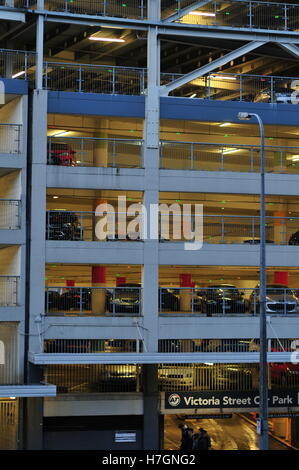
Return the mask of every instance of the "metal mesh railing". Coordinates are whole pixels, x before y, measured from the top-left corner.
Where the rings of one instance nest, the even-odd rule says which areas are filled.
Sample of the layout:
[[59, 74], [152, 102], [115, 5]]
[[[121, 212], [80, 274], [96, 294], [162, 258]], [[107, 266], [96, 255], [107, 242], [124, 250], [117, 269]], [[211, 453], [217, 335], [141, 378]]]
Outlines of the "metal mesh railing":
[[36, 5], [37, 4], [37, 0], [0, 0], [0, 6], [3, 6], [11, 8], [29, 8]]
[[181, 18], [180, 22], [209, 27], [217, 26], [237, 28], [243, 28], [272, 30], [297, 31], [299, 27], [299, 5], [290, 3], [280, 3], [272, 1], [230, 0], [211, 0], [205, 5], [201, 6], [199, 10], [195, 9]]
[[16, 276], [6, 276], [0, 275], [0, 307], [15, 306], [19, 305], [20, 283], [20, 277]]
[[[182, 288], [180, 287], [163, 287], [159, 289], [159, 312], [164, 315], [171, 314], [179, 315], [194, 314], [206, 316], [230, 316], [259, 315], [260, 305], [260, 295], [259, 288], [250, 289], [246, 288], [239, 289], [233, 285], [217, 285], [219, 286]], [[275, 284], [267, 286], [267, 290], [266, 313], [273, 315], [299, 315], [299, 301], [297, 289], [293, 289]]]
[[48, 137], [48, 156], [47, 161], [49, 165], [70, 166], [88, 166], [101, 167], [124, 168], [141, 168], [143, 165], [143, 141], [139, 139], [114, 139], [98, 138], [76, 137], [58, 137]]
[[36, 56], [35, 52], [30, 51], [26, 51], [5, 49], [0, 49], [0, 77], [4, 78], [27, 79], [35, 79], [35, 70]]
[[58, 354], [66, 353], [73, 354], [83, 354], [106, 353], [131, 353], [142, 352], [142, 342], [137, 340], [119, 339], [118, 340], [112, 339], [53, 339], [44, 341], [44, 353]]
[[[260, 172], [260, 147], [251, 145], [221, 144], [189, 142], [162, 141], [160, 145], [160, 168], [165, 169], [188, 170], [213, 171]], [[293, 147], [265, 146], [265, 168], [266, 172], [299, 174], [299, 148]]]
[[138, 95], [143, 94], [145, 89], [146, 69], [125, 67], [118, 67], [102, 65], [75, 64], [51, 62], [44, 63], [44, 87], [49, 90], [59, 90], [64, 91], [112, 94]]
[[0, 153], [9, 154], [20, 154], [22, 151], [22, 124], [0, 124]]
[[141, 376], [141, 367], [137, 365], [116, 365], [94, 364], [92, 365], [63, 365], [47, 366], [45, 369], [45, 378], [46, 382], [56, 385], [58, 393], [67, 393], [71, 394], [84, 393], [126, 392], [139, 392], [141, 388], [140, 380]]
[[107, 16], [123, 18], [131, 18], [142, 19], [146, 17], [146, 7], [147, 3], [146, 0], [127, 0], [123, 1], [119, 0], [78, 0], [74, 1], [64, 0], [45, 0], [45, 9], [83, 15], [92, 15]]
[[142, 289], [139, 287], [108, 287], [104, 288], [98, 287], [72, 287], [68, 288], [54, 287], [47, 287], [45, 294], [45, 311], [47, 315], [80, 315], [95, 316], [102, 315], [119, 316], [128, 315], [137, 316], [141, 315], [142, 309], [141, 301], [142, 295]]
[[19, 404], [18, 400], [14, 399], [0, 399], [0, 449], [5, 451], [10, 450], [17, 450], [18, 444], [18, 438], [19, 416]]
[[18, 200], [10, 200], [0, 199], [0, 229], [20, 229], [21, 225], [20, 212], [21, 206], [21, 202]]
[[18, 326], [14, 323], [9, 323], [1, 322], [0, 327], [0, 385], [16, 385], [20, 383], [19, 368], [18, 341]]

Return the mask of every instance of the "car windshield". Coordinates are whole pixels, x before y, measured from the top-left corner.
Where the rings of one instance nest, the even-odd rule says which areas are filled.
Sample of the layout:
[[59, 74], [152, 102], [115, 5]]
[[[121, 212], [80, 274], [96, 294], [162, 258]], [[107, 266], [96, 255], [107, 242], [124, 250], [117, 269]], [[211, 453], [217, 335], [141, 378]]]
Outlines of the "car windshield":
[[282, 295], [280, 294], [287, 295], [293, 295], [293, 291], [290, 289], [286, 287], [279, 287], [273, 288], [275, 287], [269, 287], [271, 288], [267, 288], [266, 291], [267, 295]]
[[238, 289], [234, 286], [210, 286], [214, 289], [219, 293], [232, 294], [239, 294], [239, 293]]

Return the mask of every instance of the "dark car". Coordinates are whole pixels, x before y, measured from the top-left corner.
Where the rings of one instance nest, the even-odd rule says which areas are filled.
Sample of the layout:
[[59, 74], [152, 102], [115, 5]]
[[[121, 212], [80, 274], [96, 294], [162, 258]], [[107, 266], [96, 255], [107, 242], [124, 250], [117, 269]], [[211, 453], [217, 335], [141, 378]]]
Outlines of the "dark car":
[[51, 290], [46, 290], [45, 293], [45, 311], [47, 312], [57, 310], [59, 310], [60, 306], [60, 295], [58, 292]]
[[222, 284], [220, 285], [215, 285], [203, 291], [201, 297], [201, 311], [207, 315], [216, 314], [239, 313], [245, 313], [247, 305], [242, 293], [233, 285], [227, 284]]
[[75, 310], [80, 312], [83, 311], [91, 311], [91, 288], [68, 288], [60, 297], [60, 308], [62, 311], [69, 310]]
[[163, 288], [160, 289], [159, 302], [159, 311], [179, 311], [180, 309], [180, 304], [179, 289]]
[[[299, 305], [298, 300], [295, 294], [291, 289], [284, 285], [280, 284], [271, 284], [266, 286], [266, 313], [276, 313], [280, 314], [284, 313], [299, 313]], [[259, 284], [251, 294], [249, 301], [249, 309], [251, 313], [259, 313], [260, 307], [260, 299]]]
[[288, 244], [290, 245], [294, 245], [298, 246], [299, 244], [299, 231], [298, 231], [294, 233], [293, 233], [290, 238]]
[[64, 240], [79, 241], [83, 239], [83, 232], [81, 224], [79, 223], [77, 215], [69, 212], [63, 211], [48, 211], [46, 219], [46, 240]]
[[129, 284], [121, 284], [111, 291], [107, 290], [107, 308], [109, 312], [114, 313], [135, 313], [133, 314], [140, 313], [141, 305], [141, 284]]
[[[243, 243], [248, 244], [252, 244], [257, 245], [255, 244], [260, 244], [260, 239], [247, 239], [249, 240], [244, 240]], [[266, 240], [265, 243], [268, 244], [274, 244], [274, 241], [272, 240]]]
[[48, 165], [71, 166], [76, 166], [75, 152], [68, 143], [56, 143], [48, 144], [47, 153], [47, 161]]

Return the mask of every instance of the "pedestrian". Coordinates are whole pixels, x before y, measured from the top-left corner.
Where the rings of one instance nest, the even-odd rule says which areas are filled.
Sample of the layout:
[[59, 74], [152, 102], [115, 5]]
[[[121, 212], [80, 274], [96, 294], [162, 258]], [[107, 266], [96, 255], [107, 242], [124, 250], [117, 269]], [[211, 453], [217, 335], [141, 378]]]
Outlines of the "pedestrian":
[[190, 452], [192, 451], [193, 441], [193, 429], [188, 427], [185, 423], [184, 425], [179, 425], [180, 428], [182, 433], [181, 440], [180, 450], [186, 452]]
[[211, 446], [211, 441], [210, 437], [205, 429], [201, 428], [199, 428], [199, 433], [197, 433], [194, 435], [193, 444], [193, 450], [209, 450], [209, 449]]

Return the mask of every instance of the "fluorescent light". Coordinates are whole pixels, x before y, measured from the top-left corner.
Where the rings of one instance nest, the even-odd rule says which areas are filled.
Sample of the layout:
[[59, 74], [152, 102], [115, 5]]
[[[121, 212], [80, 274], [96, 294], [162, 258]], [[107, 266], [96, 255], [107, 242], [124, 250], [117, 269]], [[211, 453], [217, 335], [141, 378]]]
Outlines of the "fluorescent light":
[[57, 137], [65, 135], [66, 135], [71, 131], [58, 131], [57, 133], [52, 135], [52, 137]]
[[195, 93], [191, 95], [190, 98], [194, 98], [198, 95]]
[[229, 122], [225, 123], [223, 123], [218, 126], [220, 127], [226, 127], [231, 125], [231, 123]]
[[58, 199], [60, 197], [58, 196], [53, 196], [53, 199]]
[[205, 12], [195, 11], [190, 12], [189, 14], [198, 16], [215, 17], [216, 15], [215, 13]]
[[236, 77], [231, 76], [217, 75], [211, 75], [211, 78], [217, 79], [228, 80], [236, 80]]
[[17, 73], [13, 75], [12, 74], [12, 79], [19, 78], [17, 77], [21, 76], [25, 74], [25, 71], [21, 71]]
[[231, 148], [233, 149], [229, 149], [223, 150], [223, 152], [221, 153], [226, 154], [230, 154], [235, 153], [240, 151], [240, 149], [235, 149]]
[[123, 39], [117, 38], [101, 37], [91, 36], [90, 35], [89, 40], [97, 41], [108, 42], [120, 42], [122, 43], [126, 41]]
[[8, 397], [12, 400], [15, 400], [17, 398], [15, 397]]
[[293, 162], [299, 161], [299, 155], [292, 155], [292, 156], [287, 159], [293, 161], [295, 161]]

